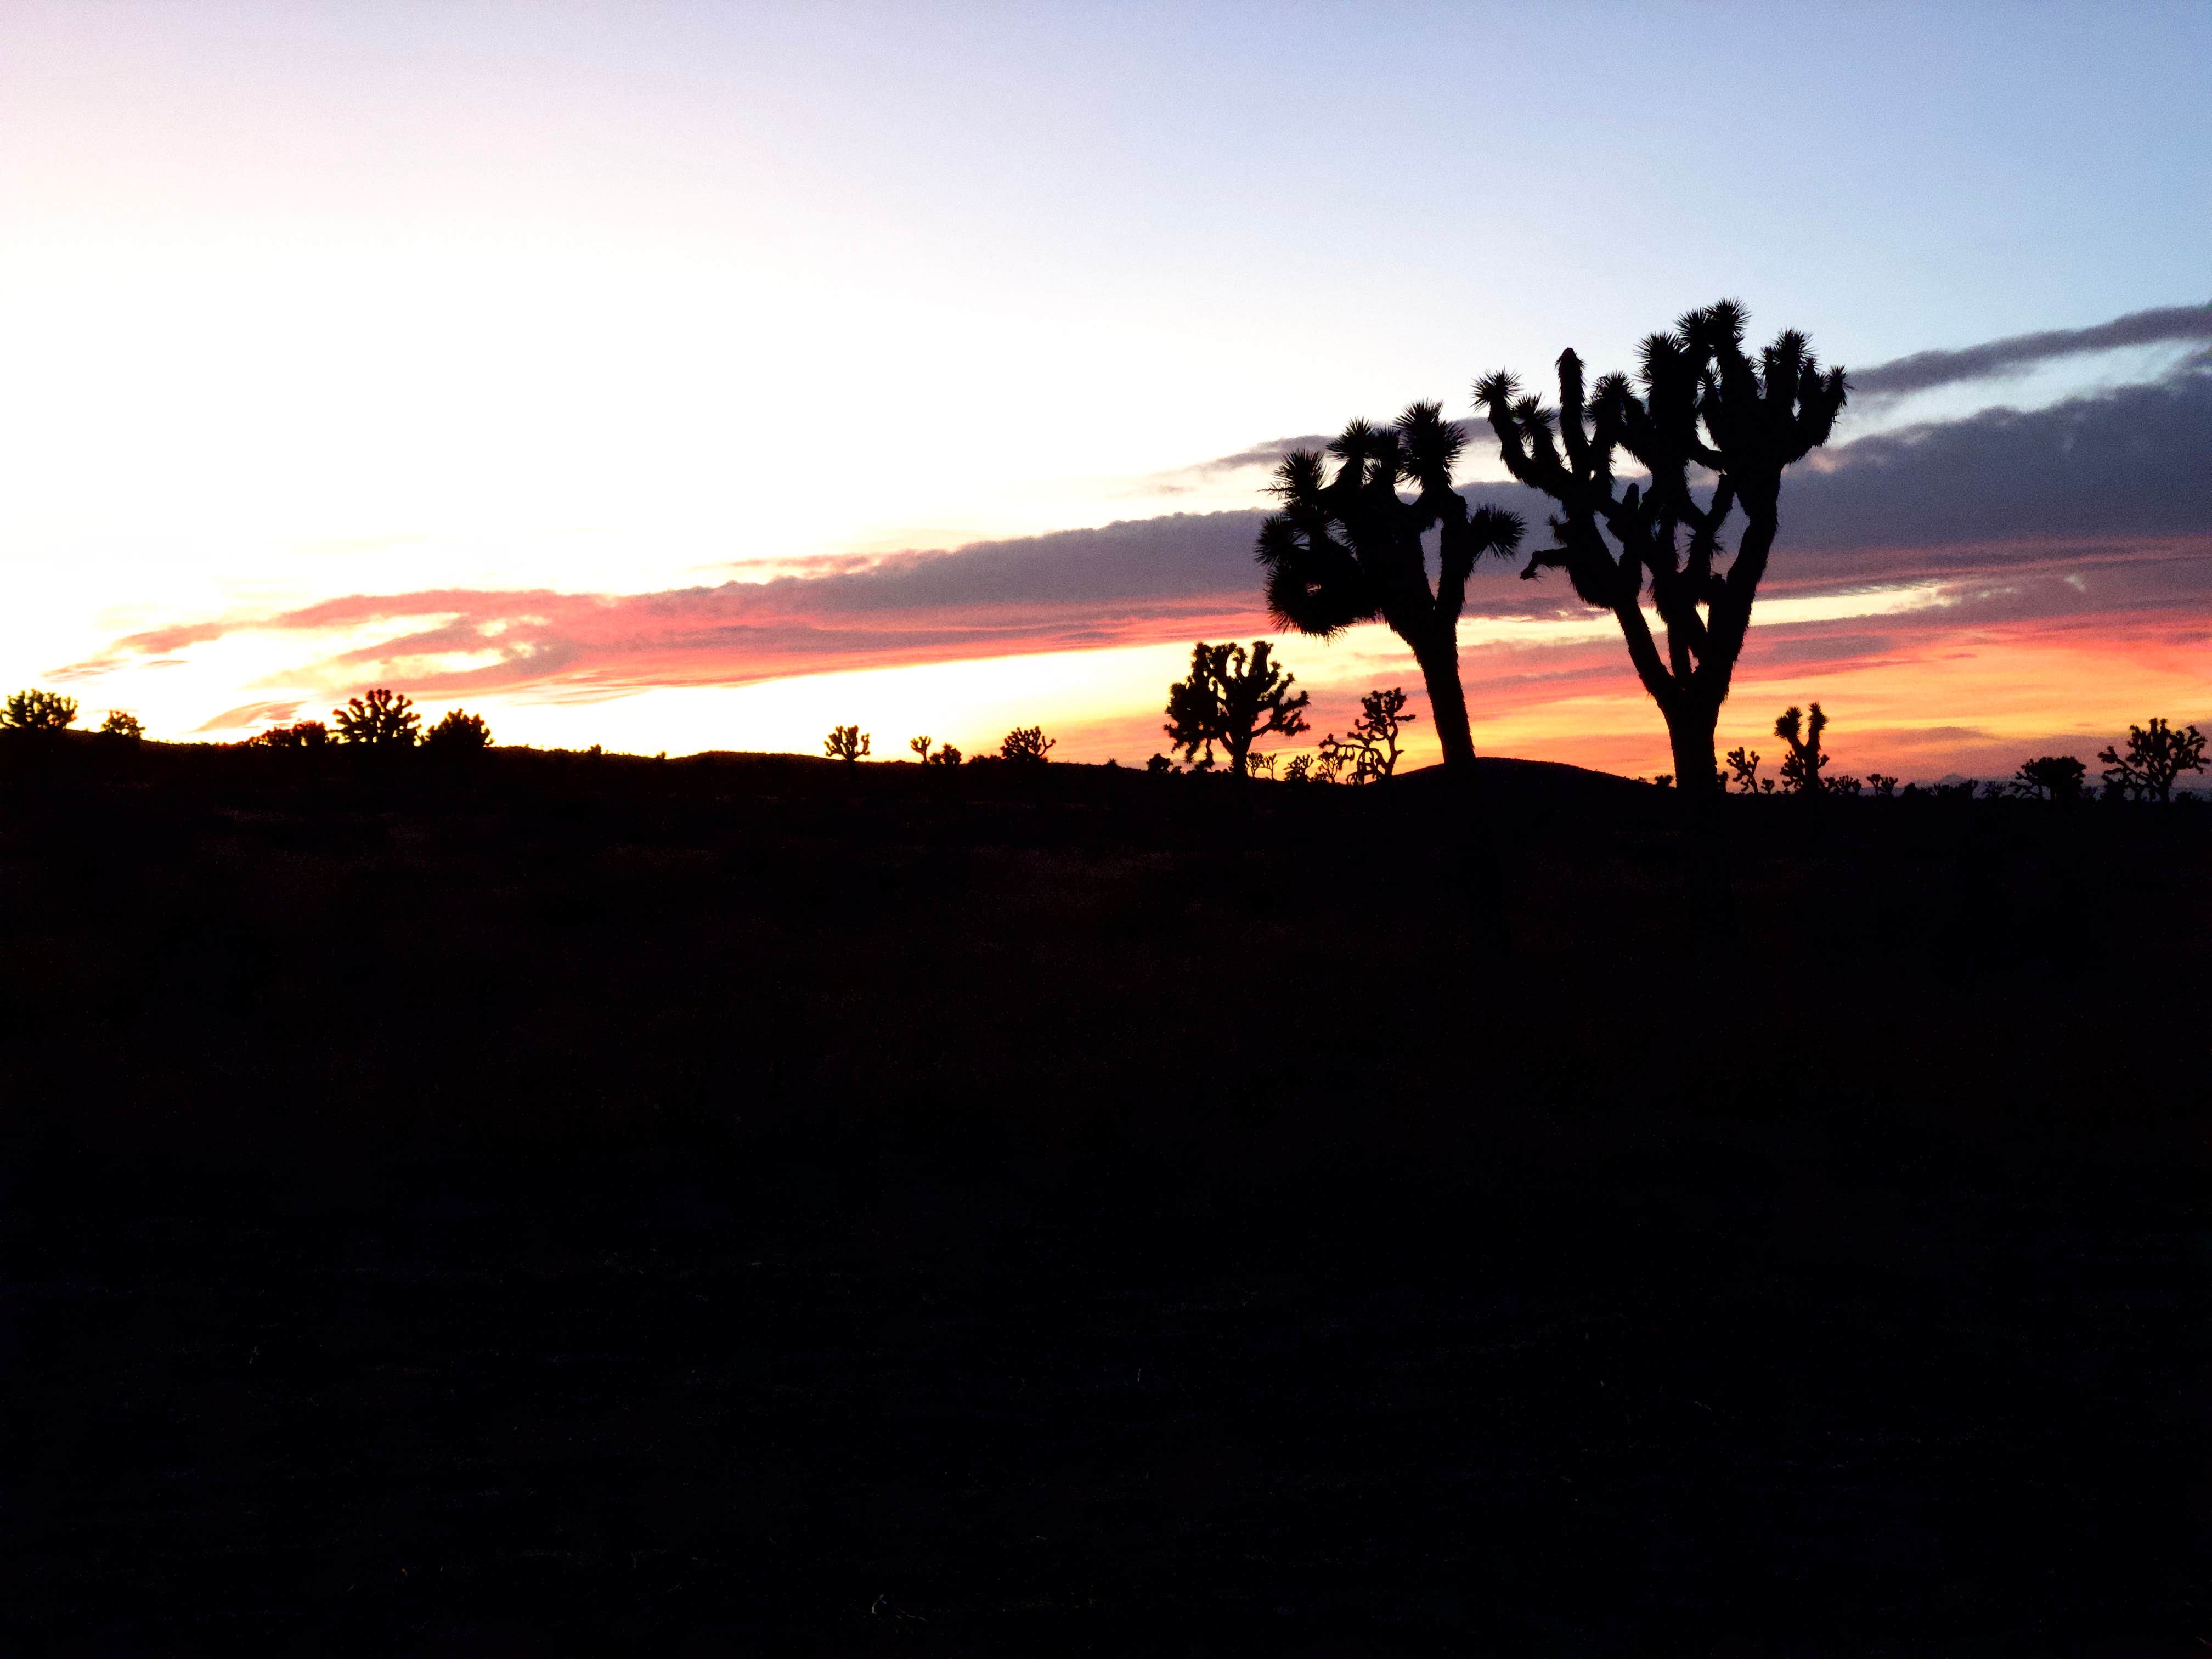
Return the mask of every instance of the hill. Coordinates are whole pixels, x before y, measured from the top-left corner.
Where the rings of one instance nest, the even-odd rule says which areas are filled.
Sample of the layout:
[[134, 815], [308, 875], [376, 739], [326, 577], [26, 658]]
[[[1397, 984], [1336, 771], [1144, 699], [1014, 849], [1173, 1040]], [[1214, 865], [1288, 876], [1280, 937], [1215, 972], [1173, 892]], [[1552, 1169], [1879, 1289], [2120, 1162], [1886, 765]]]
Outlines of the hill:
[[0, 1012], [11, 1291], [5, 1626], [15, 1644], [725, 1648], [1006, 1652], [1249, 1649], [1685, 1652], [1817, 1630], [1832, 1650], [2026, 1650], [2195, 1634], [2206, 1604], [2202, 1008], [2212, 987], [2212, 814], [1977, 801], [1731, 801], [1726, 820], [1741, 927], [1732, 945], [1689, 943], [1666, 793], [1568, 767], [1486, 763], [1480, 835], [1440, 775], [1350, 791], [1072, 767], [925, 769], [732, 754], [675, 760], [495, 750], [475, 764], [89, 743], [0, 754]]

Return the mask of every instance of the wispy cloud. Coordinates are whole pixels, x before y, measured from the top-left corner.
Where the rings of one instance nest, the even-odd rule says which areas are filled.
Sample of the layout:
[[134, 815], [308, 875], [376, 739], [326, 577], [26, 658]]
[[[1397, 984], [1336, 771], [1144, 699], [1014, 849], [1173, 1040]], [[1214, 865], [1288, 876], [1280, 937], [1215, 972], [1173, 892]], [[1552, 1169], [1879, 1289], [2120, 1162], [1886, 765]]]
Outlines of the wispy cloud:
[[2017, 374], [2046, 360], [2141, 345], [2212, 341], [2212, 304], [2152, 308], [2129, 313], [2104, 324], [2080, 329], [2045, 331], [2009, 337], [1963, 349], [1927, 350], [1851, 373], [1853, 392], [1860, 399], [1896, 398], [1948, 385]]

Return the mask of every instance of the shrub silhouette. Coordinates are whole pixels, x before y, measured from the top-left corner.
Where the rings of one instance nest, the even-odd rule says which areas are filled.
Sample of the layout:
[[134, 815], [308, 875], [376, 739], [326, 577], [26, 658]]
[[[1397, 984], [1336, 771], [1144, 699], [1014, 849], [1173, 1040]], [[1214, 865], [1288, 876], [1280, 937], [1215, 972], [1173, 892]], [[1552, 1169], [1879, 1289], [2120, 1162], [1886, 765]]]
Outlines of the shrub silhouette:
[[331, 741], [329, 729], [323, 722], [309, 720], [287, 726], [270, 727], [246, 740], [242, 746], [260, 747], [288, 750], [323, 748]]
[[382, 687], [349, 700], [345, 707], [332, 711], [340, 740], [349, 744], [378, 748], [412, 746], [418, 739], [420, 720], [409, 698]]
[[32, 732], [57, 732], [73, 726], [78, 715], [78, 703], [65, 695], [34, 689], [26, 689], [9, 694], [0, 707], [0, 728]]
[[127, 711], [110, 709], [100, 727], [101, 734], [134, 744], [143, 740], [143, 727], [142, 722], [134, 715]]
[[[1614, 612], [1635, 669], [1667, 721], [1677, 777], [1698, 782], [1678, 792], [1692, 822], [1710, 821], [1716, 764], [1714, 732], [1750, 622], [1753, 600], [1778, 533], [1780, 479], [1788, 466], [1827, 441], [1848, 392], [1841, 369], [1821, 370], [1804, 335], [1785, 331], [1753, 361], [1742, 349], [1746, 313], [1738, 303], [1726, 301], [1682, 317], [1674, 331], [1647, 337], [1636, 383], [1620, 373], [1603, 376], [1586, 393], [1582, 360], [1571, 349], [1557, 360], [1560, 407], [1555, 413], [1502, 371], [1475, 386], [1511, 476], [1555, 501], [1554, 545], [1533, 552], [1523, 578], [1563, 568], [1579, 598]], [[1720, 570], [1721, 531], [1738, 507], [1747, 518], [1732, 560]], [[1613, 458], [1622, 449], [1650, 474], [1648, 483], [1616, 484]], [[1662, 652], [1639, 604], [1646, 585], [1667, 633]], [[1703, 506], [1692, 493], [1693, 478], [1709, 471], [1715, 480]]]
[[823, 741], [826, 757], [853, 763], [871, 752], [871, 734], [862, 733], [855, 724], [834, 726]]
[[1725, 758], [1731, 775], [1740, 793], [1748, 794], [1758, 793], [1758, 772], [1761, 757], [1757, 751], [1747, 751], [1747, 746], [1740, 746], [1729, 752]]
[[939, 746], [935, 752], [928, 756], [926, 764], [936, 766], [957, 767], [962, 763], [963, 758], [962, 751], [957, 747], [948, 743]]
[[2206, 739], [2192, 724], [2177, 733], [2164, 718], [2153, 717], [2148, 728], [2130, 725], [2126, 752], [2107, 746], [2097, 757], [2108, 764], [2103, 776], [2108, 786], [2116, 785], [2139, 799], [2170, 802], [2173, 785], [2182, 772], [2204, 770]]
[[[1280, 464], [1272, 489], [1283, 506], [1266, 520], [1258, 537], [1257, 556], [1267, 569], [1265, 597], [1278, 623], [1317, 637], [1328, 638], [1357, 623], [1382, 620], [1407, 645], [1421, 669], [1447, 766], [1471, 766], [1474, 751], [1458, 663], [1456, 631], [1471, 569], [1485, 553], [1509, 556], [1518, 546], [1525, 527], [1518, 515], [1489, 506], [1472, 509], [1452, 486], [1451, 472], [1466, 440], [1458, 425], [1443, 418], [1440, 404], [1413, 404], [1389, 428], [1356, 419], [1327, 449], [1339, 462], [1332, 478], [1321, 453], [1296, 450]], [[1438, 573], [1432, 589], [1427, 573], [1422, 538], [1432, 528], [1438, 532]], [[1398, 494], [1402, 481], [1417, 492], [1410, 502]]]
[[2086, 776], [2086, 763], [2073, 757], [2048, 756], [2029, 760], [2022, 765], [2012, 782], [2013, 793], [2041, 798], [2057, 803], [2081, 799]]
[[1202, 750], [1209, 761], [1217, 742], [1226, 750], [1233, 774], [1246, 775], [1253, 762], [1252, 744], [1263, 735], [1297, 736], [1308, 728], [1303, 713], [1310, 702], [1307, 692], [1291, 690], [1296, 679], [1272, 659], [1270, 642], [1255, 641], [1248, 657], [1245, 647], [1234, 644], [1211, 645], [1202, 641], [1194, 644], [1189, 677], [1170, 688], [1165, 732], [1187, 760], [1194, 760]]
[[1799, 708], [1791, 705], [1776, 721], [1773, 733], [1789, 744], [1790, 751], [1781, 764], [1783, 784], [1790, 793], [1810, 796], [1821, 793], [1820, 772], [1829, 758], [1820, 748], [1820, 738], [1828, 720], [1817, 701], [1810, 705], [1809, 720]]
[[1028, 765], [1042, 765], [1046, 763], [1048, 750], [1054, 746], [1056, 740], [1046, 737], [1039, 727], [1015, 728], [1002, 739], [999, 758], [1008, 763]]
[[492, 745], [492, 738], [487, 722], [481, 715], [456, 709], [449, 711], [424, 733], [422, 740], [425, 748], [442, 755], [454, 756], [481, 752]]

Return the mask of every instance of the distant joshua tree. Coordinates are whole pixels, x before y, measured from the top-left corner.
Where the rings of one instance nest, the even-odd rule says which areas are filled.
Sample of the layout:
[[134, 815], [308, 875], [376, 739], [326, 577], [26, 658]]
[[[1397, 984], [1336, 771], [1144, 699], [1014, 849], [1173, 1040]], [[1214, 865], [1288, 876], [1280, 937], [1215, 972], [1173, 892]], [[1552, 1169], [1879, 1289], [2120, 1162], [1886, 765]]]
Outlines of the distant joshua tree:
[[1729, 752], [1725, 758], [1735, 784], [1741, 793], [1752, 794], [1758, 793], [1758, 775], [1761, 757], [1757, 751], [1747, 751], [1747, 746], [1740, 746]]
[[[1551, 522], [1555, 544], [1534, 552], [1523, 577], [1563, 568], [1579, 598], [1614, 612], [1637, 672], [1667, 721], [1678, 778], [1698, 782], [1677, 791], [1692, 823], [1709, 824], [1716, 766], [1714, 733], [1777, 533], [1781, 476], [1788, 466], [1826, 441], [1848, 393], [1841, 369], [1821, 370], [1804, 335], [1786, 331], [1754, 361], [1742, 349], [1746, 314], [1740, 304], [1728, 301], [1683, 316], [1673, 331], [1647, 337], [1636, 382], [1619, 373], [1601, 377], [1586, 394], [1582, 360], [1570, 349], [1557, 360], [1560, 407], [1554, 412], [1501, 371], [1475, 386], [1511, 476], [1551, 497], [1561, 509]], [[1739, 507], [1747, 519], [1726, 569], [1717, 568], [1724, 525]], [[1613, 457], [1623, 449], [1650, 475], [1648, 483], [1618, 483]], [[1667, 632], [1664, 649], [1656, 641], [1641, 604], [1646, 587]], [[1701, 506], [1692, 488], [1710, 474], [1711, 491]]]
[[418, 741], [420, 720], [409, 698], [383, 687], [349, 700], [345, 707], [332, 711], [340, 740], [349, 744], [377, 748], [410, 747]]
[[2109, 787], [2116, 786], [2139, 799], [2170, 802], [2173, 785], [2181, 773], [2204, 770], [2206, 739], [2193, 724], [2174, 732], [2164, 718], [2153, 717], [2148, 729], [2131, 725], [2125, 754], [2111, 746], [2100, 752], [2098, 758], [2108, 764], [2103, 776]]
[[1188, 678], [1170, 687], [1165, 732], [1187, 760], [1195, 760], [1201, 749], [1210, 761], [1216, 743], [1226, 751], [1232, 773], [1247, 776], [1253, 763], [1252, 744], [1261, 737], [1272, 734], [1296, 736], [1308, 729], [1303, 713], [1309, 704], [1309, 694], [1293, 690], [1296, 678], [1272, 659], [1270, 642], [1255, 641], [1248, 657], [1244, 647], [1231, 643], [1212, 646], [1202, 641], [1194, 646]]
[[871, 734], [861, 732], [856, 724], [834, 726], [824, 740], [825, 755], [829, 757], [853, 763], [871, 753]]
[[1791, 793], [1815, 796], [1822, 791], [1820, 772], [1829, 758], [1820, 749], [1820, 739], [1828, 720], [1818, 702], [1811, 703], [1808, 720], [1801, 708], [1791, 705], [1776, 722], [1773, 733], [1788, 744], [1790, 751], [1782, 763], [1781, 772], [1784, 787]]
[[131, 744], [138, 743], [144, 738], [143, 723], [133, 714], [126, 711], [110, 709], [100, 727], [101, 734]]
[[[1317, 637], [1328, 638], [1355, 624], [1381, 620], [1408, 646], [1421, 668], [1447, 766], [1471, 767], [1474, 750], [1458, 663], [1456, 632], [1469, 574], [1484, 554], [1509, 556], [1517, 549], [1525, 526], [1518, 515], [1489, 506], [1470, 508], [1450, 479], [1466, 437], [1437, 403], [1413, 404], [1389, 428], [1354, 420], [1327, 449], [1339, 463], [1332, 477], [1320, 452], [1294, 451], [1279, 465], [1273, 489], [1282, 507], [1264, 522], [1256, 555], [1267, 569], [1265, 596], [1278, 623]], [[1423, 537], [1437, 531], [1437, 575], [1432, 588], [1427, 572]], [[1398, 493], [1402, 482], [1417, 492], [1410, 502]]]
[[2086, 773], [2086, 763], [2074, 757], [2048, 756], [2027, 761], [2012, 781], [2011, 790], [2015, 794], [2047, 799], [2055, 803], [2070, 802], [2082, 798]]
[[58, 732], [75, 724], [78, 713], [78, 703], [68, 696], [35, 689], [27, 689], [9, 694], [0, 707], [0, 727], [27, 732]]
[[1386, 780], [1392, 776], [1401, 753], [1399, 737], [1401, 726], [1419, 718], [1407, 711], [1407, 694], [1401, 688], [1372, 690], [1362, 697], [1362, 715], [1354, 722], [1346, 738], [1340, 740], [1333, 733], [1324, 738], [1319, 744], [1316, 768], [1321, 781], [1335, 781], [1340, 777], [1354, 785]]
[[1310, 755], [1300, 754], [1289, 760], [1284, 769], [1284, 781], [1291, 784], [1304, 784], [1312, 781], [1314, 760]]
[[1046, 737], [1039, 727], [1017, 728], [1008, 733], [1002, 741], [1000, 758], [1009, 763], [1029, 765], [1042, 765], [1047, 763], [1048, 751], [1055, 745], [1056, 740]]
[[916, 756], [918, 763], [927, 765], [930, 760], [933, 738], [929, 736], [924, 735], [909, 738], [909, 750]]
[[456, 709], [449, 711], [426, 732], [422, 740], [426, 749], [442, 755], [453, 756], [480, 753], [493, 744], [489, 726], [482, 715]]

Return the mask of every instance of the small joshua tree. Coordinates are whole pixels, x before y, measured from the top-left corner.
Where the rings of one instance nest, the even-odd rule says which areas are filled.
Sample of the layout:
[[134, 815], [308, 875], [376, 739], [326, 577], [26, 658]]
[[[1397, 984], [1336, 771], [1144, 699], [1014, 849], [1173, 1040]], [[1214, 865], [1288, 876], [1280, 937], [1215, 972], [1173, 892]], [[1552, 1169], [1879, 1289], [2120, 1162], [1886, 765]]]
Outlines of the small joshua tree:
[[1341, 779], [1356, 786], [1391, 778], [1401, 753], [1399, 737], [1401, 726], [1419, 717], [1407, 711], [1407, 694], [1401, 689], [1376, 690], [1362, 696], [1362, 714], [1353, 722], [1347, 738], [1340, 740], [1333, 732], [1321, 739], [1312, 775], [1317, 781], [1333, 782]]
[[1895, 797], [1899, 780], [1895, 775], [1875, 773], [1869, 773], [1865, 781], [1875, 796], [1887, 799]]
[[102, 735], [116, 738], [128, 744], [137, 744], [143, 739], [143, 727], [142, 722], [133, 714], [126, 711], [112, 709], [107, 712], [100, 729]]
[[1747, 746], [1741, 746], [1729, 751], [1725, 757], [1734, 782], [1740, 793], [1753, 794], [1758, 793], [1758, 773], [1761, 757], [1758, 751], [1747, 751]]
[[1194, 645], [1189, 677], [1170, 688], [1165, 732], [1187, 760], [1195, 760], [1202, 748], [1209, 761], [1217, 742], [1226, 750], [1232, 773], [1246, 776], [1253, 764], [1252, 745], [1260, 737], [1271, 734], [1295, 737], [1308, 729], [1303, 713], [1310, 702], [1307, 692], [1292, 690], [1296, 679], [1272, 659], [1269, 642], [1255, 641], [1248, 657], [1244, 647], [1233, 644], [1212, 645], [1201, 641]]
[[1781, 772], [1784, 787], [1791, 793], [1808, 796], [1821, 793], [1820, 770], [1829, 758], [1819, 746], [1827, 719], [1817, 701], [1810, 705], [1809, 720], [1800, 708], [1792, 705], [1778, 719], [1773, 732], [1788, 744], [1790, 751], [1782, 763]]
[[1039, 727], [1015, 728], [1002, 739], [1000, 758], [1009, 763], [1028, 765], [1042, 765], [1047, 763], [1048, 751], [1055, 745], [1056, 740], [1046, 737]]
[[834, 726], [824, 740], [825, 756], [852, 764], [871, 753], [871, 734], [861, 732], [856, 724]]
[[2103, 776], [2108, 786], [2116, 784], [2138, 799], [2169, 802], [2174, 783], [2181, 773], [2204, 770], [2206, 739], [2193, 724], [2175, 732], [2163, 718], [2153, 717], [2148, 728], [2130, 726], [2125, 754], [2111, 746], [2102, 750], [2097, 757], [2108, 764]]
[[2027, 761], [2021, 768], [2011, 785], [2014, 794], [2047, 799], [2054, 803], [2070, 802], [2081, 798], [2086, 775], [2086, 764], [2074, 757], [2048, 756]]
[[918, 763], [927, 765], [930, 760], [933, 738], [929, 736], [924, 735], [909, 738], [908, 749], [917, 757]]
[[1312, 781], [1313, 757], [1301, 753], [1289, 760], [1284, 768], [1284, 781], [1291, 784], [1304, 784]]
[[420, 720], [409, 698], [383, 687], [353, 698], [332, 714], [340, 740], [349, 744], [378, 748], [410, 747], [418, 741]]
[[[1279, 466], [1272, 489], [1282, 506], [1261, 528], [1256, 555], [1266, 568], [1267, 604], [1279, 625], [1327, 639], [1357, 623], [1382, 621], [1407, 644], [1422, 671], [1447, 766], [1471, 767], [1474, 756], [1457, 656], [1457, 626], [1471, 570], [1486, 553], [1509, 557], [1518, 546], [1525, 526], [1517, 515], [1490, 506], [1472, 508], [1452, 486], [1451, 474], [1466, 441], [1458, 425], [1443, 418], [1440, 404], [1413, 404], [1388, 428], [1354, 420], [1327, 449], [1338, 464], [1332, 477], [1320, 452], [1294, 451]], [[1437, 574], [1432, 588], [1427, 572], [1423, 537], [1437, 532]], [[1401, 482], [1416, 492], [1410, 502], [1398, 493]]]
[[[1609, 374], [1586, 392], [1583, 362], [1571, 349], [1557, 360], [1560, 407], [1551, 410], [1506, 372], [1488, 376], [1475, 386], [1512, 477], [1551, 497], [1561, 510], [1551, 521], [1555, 544], [1534, 552], [1523, 577], [1559, 567], [1583, 601], [1613, 611], [1638, 676], [1666, 719], [1678, 777], [1698, 783], [1677, 792], [1692, 821], [1710, 818], [1715, 726], [1748, 629], [1753, 600], [1778, 533], [1779, 485], [1785, 468], [1826, 441], [1848, 392], [1841, 369], [1821, 370], [1804, 335], [1784, 331], [1754, 360], [1743, 350], [1744, 308], [1725, 301], [1682, 317], [1674, 331], [1645, 339], [1638, 380]], [[1733, 558], [1721, 569], [1722, 531], [1739, 507], [1746, 516]], [[1613, 459], [1623, 449], [1650, 474], [1648, 482], [1619, 484]], [[1641, 602], [1647, 590], [1667, 633], [1664, 650], [1654, 639]], [[1693, 491], [1710, 476], [1710, 491], [1701, 503]]]
[[488, 724], [481, 715], [456, 709], [451, 710], [427, 731], [422, 740], [426, 749], [442, 755], [452, 756], [480, 753], [492, 745], [492, 739]]
[[64, 695], [28, 688], [9, 695], [0, 708], [0, 727], [27, 732], [58, 732], [75, 724], [79, 707], [75, 700]]

